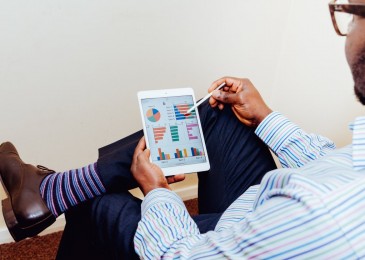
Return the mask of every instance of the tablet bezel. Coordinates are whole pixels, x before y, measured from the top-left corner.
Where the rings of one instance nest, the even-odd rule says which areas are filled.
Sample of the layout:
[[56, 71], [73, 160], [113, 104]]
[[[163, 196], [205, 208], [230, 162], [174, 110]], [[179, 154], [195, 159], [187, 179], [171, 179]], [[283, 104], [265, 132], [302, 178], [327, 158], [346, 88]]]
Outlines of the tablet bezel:
[[[142, 105], [142, 99], [163, 98], [171, 97], [188, 96], [192, 96], [193, 101], [194, 105], [196, 102], [194, 92], [192, 88], [176, 88], [174, 89], [167, 89], [153, 90], [139, 91], [137, 94], [143, 128], [144, 135], [146, 140], [146, 145], [149, 150], [151, 146], [150, 144], [154, 140], [149, 140], [147, 132], [145, 117]], [[192, 173], [197, 172], [206, 171], [210, 169], [210, 165], [204, 137], [201, 125], [200, 117], [198, 112], [196, 112], [196, 116], [201, 140], [204, 152], [205, 162], [201, 162], [194, 164], [183, 165], [167, 167], [161, 168], [165, 176], [168, 176], [185, 173]], [[154, 163], [150, 155], [150, 161]]]

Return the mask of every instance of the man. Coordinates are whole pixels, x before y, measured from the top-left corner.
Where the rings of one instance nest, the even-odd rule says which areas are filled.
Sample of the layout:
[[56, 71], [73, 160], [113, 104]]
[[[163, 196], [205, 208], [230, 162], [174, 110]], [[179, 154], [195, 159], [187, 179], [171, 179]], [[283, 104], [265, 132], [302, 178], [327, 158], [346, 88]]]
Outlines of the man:
[[[267, 107], [257, 91], [247, 79], [223, 78], [213, 83], [210, 91], [224, 81], [229, 88], [213, 94], [210, 105], [219, 108], [222, 112], [203, 106], [200, 110], [208, 150], [212, 163], [211, 173], [199, 173], [199, 205], [202, 215], [192, 218], [188, 214], [180, 199], [171, 191], [159, 168], [153, 166], [148, 160], [149, 151], [145, 149], [144, 138], [135, 143], [142, 136], [140, 132], [102, 149], [97, 163], [80, 170], [84, 174], [78, 177], [71, 173], [63, 177], [48, 170], [30, 170], [25, 174], [19, 168], [27, 168], [20, 159], [14, 147], [9, 144], [0, 147], [0, 173], [10, 198], [5, 204], [8, 228], [25, 236], [34, 235], [40, 229], [48, 225], [48, 221], [88, 198], [93, 200], [70, 210], [67, 216], [67, 224], [61, 244], [58, 257], [63, 258], [87, 257], [92, 258], [131, 258], [135, 256], [131, 250], [133, 235], [137, 253], [143, 258], [177, 257], [184, 258], [240, 258], [341, 257], [361, 257], [365, 254], [362, 242], [365, 225], [362, 220], [365, 183], [362, 172], [361, 156], [356, 139], [354, 145], [335, 151], [332, 143], [327, 139], [314, 135], [307, 134], [278, 113]], [[364, 68], [365, 36], [364, 12], [365, 0], [349, 5], [331, 3], [332, 12], [343, 11], [356, 14], [349, 28], [346, 49], [346, 53], [355, 81], [355, 91], [362, 103], [364, 92]], [[25, 214], [24, 198], [20, 199], [18, 195], [25, 193], [19, 182], [43, 172], [46, 177], [32, 178], [33, 184], [26, 185], [36, 202], [29, 210], [38, 214]], [[278, 155], [284, 169], [269, 172], [259, 186], [247, 187], [259, 182], [263, 174], [273, 169], [274, 165], [266, 148], [245, 125], [256, 127], [255, 133]], [[127, 193], [126, 189], [134, 185], [128, 170], [129, 165], [135, 179], [146, 196], [140, 211], [140, 202]], [[71, 183], [82, 183], [91, 180], [89, 185], [77, 189]], [[56, 184], [75, 177], [81, 181], [68, 181], [64, 186]], [[356, 122], [354, 126], [354, 135], [362, 126]], [[344, 34], [337, 26], [337, 20], [333, 21], [338, 34]], [[41, 195], [36, 194], [37, 186], [41, 186]], [[178, 176], [169, 181], [178, 181], [183, 178]], [[77, 198], [68, 194], [68, 190], [72, 191]], [[21, 165], [14, 169], [11, 165]], [[133, 150], [133, 162], [130, 164]], [[46, 206], [41, 203], [46, 200]]]
[[[21, 160], [14, 146], [10, 143], [3, 143], [0, 147], [0, 173], [4, 187], [10, 197], [3, 202], [4, 218], [9, 230], [16, 241], [35, 235], [52, 223], [56, 217], [65, 212], [67, 221], [58, 254], [59, 259], [127, 259], [138, 258], [135, 252], [133, 240], [141, 214], [141, 201], [133, 197], [127, 190], [136, 186], [131, 173], [131, 166], [138, 176], [137, 154], [132, 165], [133, 155], [138, 142], [144, 134], [140, 131], [100, 149], [98, 161], [81, 168], [60, 173], [56, 173], [43, 167], [26, 164]], [[212, 168], [209, 172], [199, 173], [199, 199], [200, 215], [193, 217], [202, 233], [213, 230], [223, 211], [250, 186], [260, 182], [264, 174], [276, 167], [270, 153], [265, 144], [256, 137], [252, 128], [247, 127], [237, 120], [229, 107], [221, 111], [211, 108], [207, 102], [199, 108], [199, 111]], [[184, 176], [173, 176], [167, 180], [171, 182], [182, 180]], [[146, 179], [146, 186], [142, 186], [146, 194], [147, 181], [153, 187], [153, 183]], [[161, 174], [154, 176], [166, 180]]]
[[[232, 78], [223, 78], [213, 83], [210, 92], [223, 82], [230, 88], [223, 91], [214, 91], [210, 102], [211, 106], [222, 109], [229, 104], [237, 118], [243, 123], [249, 126], [257, 126], [256, 133], [278, 156], [284, 169], [275, 170], [266, 174], [260, 185], [252, 187], [236, 200], [223, 214], [213, 231], [202, 234], [192, 219], [187, 216], [185, 208], [173, 192], [169, 191], [167, 182], [161, 178], [160, 170], [152, 170], [147, 158], [148, 152], [144, 148], [143, 139], [137, 146], [132, 167], [133, 174], [146, 196], [142, 206], [142, 218], [138, 226], [135, 238], [135, 249], [142, 258], [220, 259], [224, 258], [235, 259], [257, 258], [272, 259], [304, 258], [309, 259], [331, 259], [335, 258], [350, 259], [365, 257], [365, 140], [365, 117], [356, 119], [353, 125], [354, 138], [353, 144], [341, 149], [335, 150], [331, 143], [319, 136], [307, 134], [278, 113], [269, 110], [249, 80]], [[360, 102], [365, 106], [365, 0], [355, 0], [345, 4], [338, 4], [334, 1], [330, 3], [330, 10], [336, 32], [340, 35], [347, 35], [346, 48], [346, 56], [352, 72], [355, 84], [355, 92]], [[337, 18], [338, 13], [354, 14], [344, 27]]]

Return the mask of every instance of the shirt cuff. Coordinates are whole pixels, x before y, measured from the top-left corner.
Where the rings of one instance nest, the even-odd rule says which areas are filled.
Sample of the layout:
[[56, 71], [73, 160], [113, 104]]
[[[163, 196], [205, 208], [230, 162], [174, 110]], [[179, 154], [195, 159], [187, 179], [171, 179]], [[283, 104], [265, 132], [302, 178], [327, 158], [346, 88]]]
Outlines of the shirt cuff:
[[144, 199], [141, 206], [142, 216], [152, 207], [157, 204], [161, 203], [165, 203], [174, 204], [181, 207], [185, 208], [185, 205], [181, 199], [176, 193], [164, 188], [158, 188], [149, 192]]
[[277, 153], [288, 138], [290, 138], [295, 132], [300, 131], [300, 128], [278, 112], [276, 111], [269, 114], [259, 125], [255, 130], [255, 134], [263, 141], [268, 145], [273, 152]]

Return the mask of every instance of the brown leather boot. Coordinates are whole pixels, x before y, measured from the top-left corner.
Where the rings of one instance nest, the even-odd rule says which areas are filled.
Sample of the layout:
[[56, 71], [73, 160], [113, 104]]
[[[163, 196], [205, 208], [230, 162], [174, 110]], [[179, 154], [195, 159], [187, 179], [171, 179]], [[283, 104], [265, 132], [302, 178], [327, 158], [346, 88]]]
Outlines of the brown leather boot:
[[15, 241], [19, 241], [27, 237], [31, 237], [36, 235], [49, 226], [55, 221], [54, 215], [50, 212], [40, 194], [40, 185], [44, 177], [55, 172], [42, 166], [35, 166], [25, 163], [21, 160], [17, 151], [13, 144], [7, 142], [0, 145], [0, 179], [7, 194], [8, 198], [2, 201], [2, 209], [5, 221], [8, 229]]

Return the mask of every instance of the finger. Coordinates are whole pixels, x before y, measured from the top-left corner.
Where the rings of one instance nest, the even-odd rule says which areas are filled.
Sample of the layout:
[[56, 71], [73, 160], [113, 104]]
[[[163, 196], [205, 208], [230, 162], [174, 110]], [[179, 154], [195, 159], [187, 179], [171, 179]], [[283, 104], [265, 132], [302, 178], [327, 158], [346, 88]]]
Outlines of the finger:
[[215, 89], [221, 84], [225, 81], [226, 85], [224, 88], [225, 91], [232, 90], [235, 92], [236, 92], [238, 88], [242, 86], [242, 84], [243, 84], [249, 80], [243, 78], [227, 77], [223, 77], [223, 78], [216, 80], [218, 81], [213, 82], [211, 86], [208, 91], [209, 92], [213, 91]]
[[208, 90], [209, 94], [210, 93], [213, 91], [219, 86], [223, 83], [226, 82], [226, 77], [222, 77], [224, 78], [221, 78], [213, 82]]
[[133, 159], [137, 159], [136, 158], [140, 153], [144, 151], [146, 146], [145, 139], [146, 138], [142, 137], [137, 144], [137, 145], [134, 152]]
[[169, 176], [166, 178], [168, 183], [170, 184], [171, 183], [179, 182], [184, 180], [185, 178], [185, 174], [177, 174], [179, 175]]
[[138, 154], [137, 156], [137, 160], [141, 163], [150, 163], [149, 158], [150, 154], [150, 150], [149, 149], [145, 149], [145, 150]]
[[236, 104], [239, 103], [239, 97], [237, 93], [233, 93], [222, 91], [217, 90], [213, 92], [212, 97], [218, 101], [222, 102], [223, 103], [231, 104], [236, 103]]
[[185, 179], [185, 174], [179, 174], [174, 176], [174, 181], [177, 182], [181, 181]]
[[132, 160], [132, 167], [136, 167], [136, 164], [140, 155], [145, 150], [146, 144], [145, 139], [146, 138], [142, 137], [137, 144], [137, 145], [134, 152]]
[[174, 183], [174, 176], [167, 176], [166, 179], [168, 183], [169, 184]]
[[209, 104], [212, 106], [210, 107], [214, 107], [213, 108], [217, 106], [218, 104], [217, 100], [212, 97], [210, 97], [209, 102]]
[[137, 162], [137, 158], [140, 153], [143, 152], [145, 146], [145, 142], [144, 137], [142, 137], [137, 144], [135, 149], [134, 152], [132, 160], [132, 167], [135, 167], [135, 163]]
[[149, 161], [150, 154], [150, 150], [149, 149], [145, 149], [142, 154], [143, 154], [144, 159]]
[[136, 149], [142, 150], [143, 151], [146, 147], [146, 143], [144, 135], [139, 141], [136, 147]]
[[253, 120], [249, 119], [247, 119], [241, 116], [240, 113], [236, 112], [233, 108], [234, 113], [239, 120], [244, 124], [250, 127], [255, 127], [257, 126], [257, 122]]

